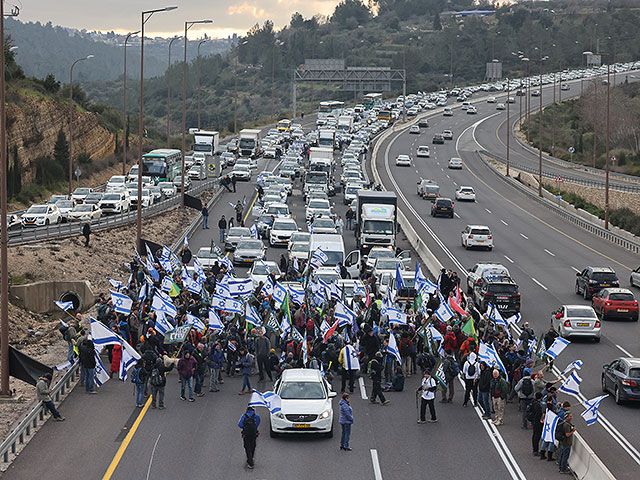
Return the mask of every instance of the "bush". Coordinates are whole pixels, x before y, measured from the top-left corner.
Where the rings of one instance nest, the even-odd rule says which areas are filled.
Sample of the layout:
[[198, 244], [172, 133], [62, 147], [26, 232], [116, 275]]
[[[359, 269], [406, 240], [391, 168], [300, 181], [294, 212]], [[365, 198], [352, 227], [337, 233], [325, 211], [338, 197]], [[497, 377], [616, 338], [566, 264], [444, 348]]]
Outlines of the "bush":
[[626, 207], [625, 208], [617, 209], [610, 211], [609, 219], [610, 223], [635, 235], [640, 235], [640, 215], [636, 214]]
[[35, 183], [45, 187], [53, 187], [57, 183], [65, 179], [65, 171], [61, 164], [49, 157], [40, 157], [35, 162]]

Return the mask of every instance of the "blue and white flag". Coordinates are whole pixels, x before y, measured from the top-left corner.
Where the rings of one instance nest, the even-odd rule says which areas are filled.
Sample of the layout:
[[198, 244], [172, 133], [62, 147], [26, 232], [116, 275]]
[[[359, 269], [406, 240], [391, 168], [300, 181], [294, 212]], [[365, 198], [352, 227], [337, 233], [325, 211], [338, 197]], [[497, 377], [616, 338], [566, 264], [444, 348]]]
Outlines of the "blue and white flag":
[[258, 327], [262, 327], [262, 320], [255, 308], [248, 303], [246, 303], [245, 307], [245, 316], [246, 322], [250, 323]]
[[136, 364], [138, 360], [131, 355], [129, 351], [124, 348], [123, 347], [121, 355], [121, 359], [119, 369], [119, 377], [123, 382], [126, 381], [129, 369]]
[[367, 292], [363, 285], [358, 282], [357, 282], [354, 287], [353, 294], [354, 297], [359, 295], [363, 298], [367, 298]]
[[610, 395], [603, 395], [584, 402], [586, 409], [581, 415], [589, 426], [597, 422], [598, 418], [598, 408], [602, 400]]
[[170, 331], [174, 329], [174, 326], [167, 320], [165, 312], [161, 311], [156, 311], [155, 330], [159, 333], [163, 335]]
[[335, 318], [339, 320], [338, 327], [342, 327], [351, 324], [356, 316], [355, 312], [354, 312], [341, 301], [337, 300], [335, 311]]
[[542, 440], [550, 444], [554, 444], [555, 440], [555, 433], [557, 425], [561, 418], [550, 410], [547, 410], [545, 414], [545, 419], [543, 427], [543, 431]]
[[395, 285], [396, 289], [398, 292], [405, 288], [405, 284], [402, 275], [400, 268], [400, 264], [398, 263], [396, 268]]
[[167, 273], [172, 274], [173, 274], [173, 268], [169, 259], [159, 257], [157, 260], [160, 265]]
[[163, 246], [159, 256], [158, 258], [169, 259], [170, 259], [172, 251], [168, 248], [169, 247]]
[[478, 356], [479, 361], [483, 361], [489, 365], [491, 365], [492, 357], [488, 350], [487, 345], [481, 340], [479, 341]]
[[189, 248], [189, 244], [188, 237], [186, 234], [184, 238], [184, 243], [183, 245], [185, 249], [188, 249]]
[[516, 313], [516, 314], [511, 316], [506, 319], [506, 322], [509, 324], [514, 323], [512, 324], [517, 324], [521, 319], [521, 315], [520, 313]]
[[96, 363], [95, 370], [95, 381], [98, 388], [108, 381], [111, 377], [110, 373], [106, 369], [101, 359], [97, 350], [94, 350], [95, 362]]
[[271, 414], [275, 414], [281, 411], [281, 397], [273, 392], [269, 391], [262, 393], [254, 389], [248, 405], [250, 406], [257, 407], [261, 406], [268, 408]]
[[439, 295], [441, 300], [440, 302], [440, 306], [436, 309], [434, 313], [441, 321], [445, 323], [452, 318], [454, 315], [446, 301]]
[[200, 333], [204, 333], [206, 326], [202, 321], [201, 319], [191, 314], [187, 313], [186, 316], [185, 325], [189, 325]]
[[578, 398], [580, 397], [580, 392], [579, 388], [582, 381], [582, 379], [578, 376], [576, 372], [572, 372], [562, 385], [560, 386], [559, 391]]
[[298, 272], [300, 271], [299, 263], [297, 258], [295, 255], [293, 258], [292, 266], [295, 271]]
[[565, 339], [561, 337], [557, 337], [554, 341], [552, 345], [547, 349], [546, 354], [549, 358], [556, 359], [559, 354], [570, 344], [570, 341]]
[[289, 284], [287, 285], [289, 296], [290, 294], [290, 300], [294, 303], [301, 305], [304, 303], [305, 297], [305, 293], [303, 287], [300, 285]]
[[279, 282], [276, 282], [274, 289], [274, 291], [272, 297], [276, 302], [276, 308], [279, 308], [282, 303], [285, 299], [288, 292], [286, 288], [282, 286]]
[[216, 295], [224, 297], [231, 298], [231, 294], [227, 284], [222, 282], [224, 281], [225, 282], [229, 280], [223, 279], [223, 281], [218, 282], [216, 285]]
[[429, 325], [429, 330], [431, 333], [432, 339], [435, 341], [443, 341], [444, 339], [443, 335], [437, 329], [431, 325]]
[[398, 310], [394, 308], [387, 308], [387, 314], [389, 323], [394, 323], [403, 325], [407, 325], [407, 314]]
[[291, 330], [291, 324], [288, 315], [284, 314], [282, 318], [281, 325], [280, 327], [282, 332], [281, 337], [283, 340]]
[[574, 370], [580, 370], [583, 364], [584, 363], [580, 360], [576, 360], [572, 362], [562, 371], [561, 376], [565, 376]]
[[106, 277], [112, 287], [118, 291], [124, 287], [124, 285], [120, 281], [113, 279], [109, 277]]
[[152, 302], [151, 309], [157, 311], [161, 311], [165, 313], [171, 317], [176, 317], [178, 312], [177, 309], [173, 303], [170, 298], [162, 296], [159, 292], [154, 295]]
[[228, 257], [224, 256], [223, 256], [219, 259], [219, 263], [226, 266], [229, 272], [233, 272], [235, 270], [234, 266], [232, 262]]
[[141, 305], [146, 299], [147, 295], [147, 283], [145, 282], [141, 287], [138, 296], [138, 301]]
[[318, 248], [313, 252], [309, 264], [311, 268], [317, 268], [323, 265], [328, 261], [328, 257], [322, 249]]
[[123, 294], [114, 291], [110, 291], [111, 297], [113, 304], [114, 310], [117, 312], [127, 314], [127, 315], [131, 313], [131, 309], [133, 302], [129, 297]]
[[173, 283], [172, 279], [168, 276], [165, 276], [162, 281], [161, 284], [161, 289], [166, 292], [169, 292], [173, 287]]
[[249, 229], [251, 234], [254, 239], [258, 239], [258, 232], [257, 225], [254, 223]]
[[157, 270], [154, 266], [152, 261], [148, 259], [145, 265], [150, 275], [153, 279], [153, 280], [157, 282], [160, 278], [159, 274]]
[[262, 295], [268, 296], [272, 295], [274, 291], [274, 283], [271, 277], [269, 275], [265, 281], [261, 290]]
[[211, 300], [211, 305], [212, 307], [222, 311], [242, 314], [244, 310], [243, 307], [243, 303], [240, 301], [232, 298], [226, 297], [222, 297], [218, 295], [214, 295]]
[[95, 346], [95, 350], [99, 353], [105, 345], [121, 344], [124, 350], [127, 349], [130, 355], [137, 359], [141, 358], [139, 353], [127, 342], [118, 334], [99, 321], [93, 318], [90, 319], [91, 330], [90, 337]]
[[210, 307], [208, 311], [208, 326], [210, 329], [220, 331], [224, 330], [224, 325], [215, 311], [214, 307]]
[[73, 302], [52, 301], [59, 307], [59, 308], [66, 312], [67, 311], [73, 308]]
[[437, 286], [431, 282], [424, 276], [422, 271], [420, 267], [416, 261], [416, 271], [414, 283], [417, 292], [421, 293], [433, 294], [437, 290]]
[[199, 281], [203, 282], [206, 280], [206, 276], [203, 267], [197, 258], [194, 257], [193, 263], [194, 269], [197, 275]]
[[308, 343], [306, 338], [304, 338], [302, 342], [301, 350], [303, 363], [303, 367], [307, 365], [309, 360], [308, 355]]
[[359, 370], [360, 366], [358, 358], [358, 353], [356, 349], [351, 345], [346, 345], [344, 348], [343, 359], [345, 366], [345, 370]]
[[388, 346], [387, 348], [389, 353], [395, 357], [399, 364], [402, 364], [402, 362], [397, 344], [397, 342], [392, 330], [391, 329], [388, 342]]
[[497, 324], [495, 325], [502, 325], [506, 327], [507, 323], [496, 306], [492, 305], [493, 304], [488, 304], [488, 306], [487, 311], [490, 312], [488, 316], [491, 319]]
[[227, 285], [228, 286], [231, 297], [236, 297], [249, 295], [252, 293], [253, 285], [251, 279], [247, 278], [248, 279], [234, 279], [229, 281]]

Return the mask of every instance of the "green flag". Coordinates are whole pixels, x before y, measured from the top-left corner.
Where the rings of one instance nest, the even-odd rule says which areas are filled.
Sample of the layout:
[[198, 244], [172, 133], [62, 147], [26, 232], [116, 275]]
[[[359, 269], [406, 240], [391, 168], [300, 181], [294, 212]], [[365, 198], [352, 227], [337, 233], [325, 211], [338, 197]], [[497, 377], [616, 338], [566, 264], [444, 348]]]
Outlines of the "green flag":
[[473, 336], [476, 341], [477, 341], [477, 334], [474, 326], [474, 322], [472, 317], [470, 317], [461, 330], [461, 332], [466, 334], [468, 336]]

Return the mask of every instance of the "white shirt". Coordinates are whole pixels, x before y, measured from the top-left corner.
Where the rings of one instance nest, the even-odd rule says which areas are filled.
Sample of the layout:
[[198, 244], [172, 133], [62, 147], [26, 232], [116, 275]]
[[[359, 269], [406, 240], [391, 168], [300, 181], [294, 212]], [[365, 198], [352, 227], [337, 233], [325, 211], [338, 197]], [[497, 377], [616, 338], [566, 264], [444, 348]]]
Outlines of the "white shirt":
[[435, 392], [429, 391], [429, 389], [437, 386], [437, 384], [433, 377], [430, 376], [427, 380], [423, 376], [422, 383], [422, 387], [423, 389], [422, 398], [426, 400], [433, 400], [435, 397]]

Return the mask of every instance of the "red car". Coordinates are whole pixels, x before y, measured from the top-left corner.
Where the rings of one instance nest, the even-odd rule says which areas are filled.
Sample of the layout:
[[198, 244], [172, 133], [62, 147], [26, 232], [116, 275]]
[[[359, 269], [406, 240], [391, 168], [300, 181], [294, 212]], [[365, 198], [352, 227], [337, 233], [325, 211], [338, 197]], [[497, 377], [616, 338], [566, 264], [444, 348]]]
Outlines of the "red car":
[[596, 313], [603, 319], [615, 317], [620, 318], [627, 318], [634, 321], [638, 321], [639, 315], [639, 308], [638, 303], [633, 294], [630, 290], [622, 288], [605, 288], [592, 296], [592, 306]]

